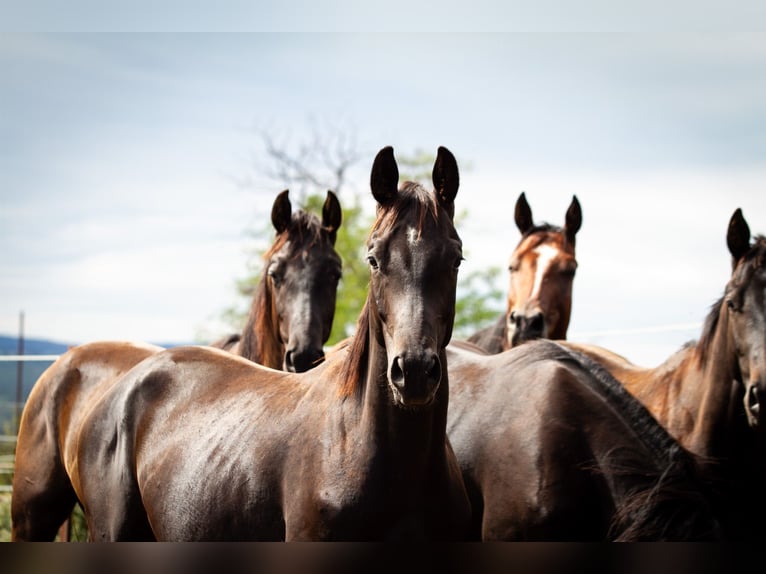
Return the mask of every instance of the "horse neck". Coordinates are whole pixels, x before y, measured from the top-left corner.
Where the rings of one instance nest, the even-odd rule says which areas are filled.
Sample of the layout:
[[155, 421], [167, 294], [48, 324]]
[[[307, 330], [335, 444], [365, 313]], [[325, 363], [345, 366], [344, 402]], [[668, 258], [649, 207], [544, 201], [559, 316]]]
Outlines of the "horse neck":
[[720, 451], [731, 438], [735, 421], [733, 416], [737, 411], [732, 404], [733, 395], [732, 390], [737, 374], [737, 365], [736, 352], [728, 329], [728, 308], [722, 304], [714, 334], [709, 341], [700, 340], [695, 348], [697, 376], [691, 375], [691, 379], [685, 387], [698, 386], [700, 406], [689, 448], [694, 451], [710, 455], [721, 454]]
[[257, 287], [245, 327], [243, 331], [237, 354], [249, 360], [278, 370], [282, 369], [285, 347], [279, 336], [279, 324], [272, 293], [269, 288], [264, 274]]
[[384, 345], [379, 342], [381, 326], [377, 326], [371, 321], [368, 334], [368, 361], [366, 375], [359, 404], [362, 410], [362, 432], [376, 437], [375, 444], [381, 451], [377, 453], [387, 460], [394, 459], [398, 475], [424, 478], [426, 469], [433, 463], [433, 455], [443, 458], [445, 450], [448, 394], [448, 382], [445, 349], [441, 350], [439, 356], [442, 366], [442, 379], [433, 405], [423, 409], [411, 410], [395, 405], [388, 388], [388, 356]]
[[675, 354], [657, 368], [649, 370], [649, 382], [633, 385], [629, 382], [625, 385], [644, 402], [669, 431], [689, 450], [703, 456], [720, 455], [732, 428], [732, 385], [735, 378], [735, 354], [728, 332], [728, 317], [725, 307], [720, 312], [715, 330], [711, 337], [703, 337], [693, 346], [689, 346]]

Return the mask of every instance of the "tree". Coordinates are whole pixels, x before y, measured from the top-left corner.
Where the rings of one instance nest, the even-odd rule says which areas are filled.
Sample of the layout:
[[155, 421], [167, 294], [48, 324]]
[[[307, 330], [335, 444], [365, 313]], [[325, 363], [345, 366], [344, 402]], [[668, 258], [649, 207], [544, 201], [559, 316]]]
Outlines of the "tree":
[[[334, 323], [328, 345], [333, 345], [353, 333], [367, 294], [369, 274], [365, 258], [364, 246], [373, 221], [373, 213], [363, 207], [367, 197], [357, 182], [368, 182], [368, 172], [354, 174], [354, 170], [367, 167], [359, 165], [360, 160], [374, 157], [375, 151], [364, 151], [353, 135], [353, 130], [324, 126], [311, 121], [311, 131], [307, 138], [295, 144], [289, 136], [279, 136], [271, 130], [259, 130], [264, 153], [255, 166], [260, 177], [268, 181], [275, 194], [283, 189], [290, 189], [294, 205], [319, 214], [327, 189], [334, 191], [340, 200], [343, 212], [343, 221], [337, 235], [336, 248], [343, 261], [343, 275], [339, 285]], [[500, 268], [491, 268], [467, 276], [459, 281], [454, 335], [463, 338], [494, 320], [501, 310], [502, 293], [495, 285]], [[428, 188], [432, 187], [431, 170], [436, 156], [417, 148], [410, 155], [397, 153], [401, 178], [420, 182]], [[248, 262], [247, 276], [237, 282], [237, 291], [249, 303], [263, 267], [262, 250], [255, 250]], [[248, 310], [235, 307], [225, 310], [223, 320], [236, 331], [241, 331]], [[273, 228], [266, 222], [262, 228], [251, 233], [256, 238], [273, 237]], [[241, 180], [243, 186], [254, 187], [254, 179]], [[468, 215], [464, 209], [457, 214], [458, 222]]]

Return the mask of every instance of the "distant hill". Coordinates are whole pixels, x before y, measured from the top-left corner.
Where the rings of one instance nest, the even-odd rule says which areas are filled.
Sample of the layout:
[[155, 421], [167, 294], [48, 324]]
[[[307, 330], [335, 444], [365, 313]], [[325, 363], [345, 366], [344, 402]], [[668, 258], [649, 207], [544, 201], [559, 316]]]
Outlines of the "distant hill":
[[[66, 351], [70, 345], [63, 343], [40, 339], [28, 339], [24, 338], [24, 354], [46, 355], [51, 354], [60, 354]], [[0, 335], [0, 355], [15, 355], [18, 351], [18, 338], [8, 336]]]

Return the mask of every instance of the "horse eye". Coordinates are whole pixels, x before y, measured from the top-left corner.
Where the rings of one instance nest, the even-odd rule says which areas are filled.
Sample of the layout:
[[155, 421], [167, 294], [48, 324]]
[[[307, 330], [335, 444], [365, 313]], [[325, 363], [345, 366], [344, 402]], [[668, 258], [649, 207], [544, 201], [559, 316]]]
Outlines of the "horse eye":
[[372, 268], [377, 270], [378, 268], [378, 263], [374, 256], [370, 255], [368, 255], [367, 259], [368, 263]]
[[464, 257], [460, 256], [455, 260], [454, 264], [454, 268], [457, 269], [461, 266], [461, 264], [464, 259]]
[[269, 269], [267, 272], [268, 277], [271, 279], [275, 287], [279, 285], [281, 281], [281, 279], [278, 273], [273, 269]]

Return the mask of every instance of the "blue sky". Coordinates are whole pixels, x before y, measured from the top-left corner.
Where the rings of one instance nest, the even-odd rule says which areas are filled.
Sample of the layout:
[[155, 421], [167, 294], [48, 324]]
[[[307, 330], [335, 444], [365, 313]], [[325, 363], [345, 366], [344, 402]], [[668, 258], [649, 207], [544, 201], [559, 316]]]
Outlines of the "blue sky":
[[[246, 230], [264, 223], [279, 187], [254, 175], [253, 158], [262, 153], [256, 130], [266, 128], [300, 139], [314, 118], [355, 131], [363, 159], [355, 168], [351, 185], [373, 207], [366, 185], [374, 152], [387, 144], [404, 154], [445, 144], [464, 168], [457, 203], [469, 213], [460, 230], [467, 253], [466, 272], [492, 265], [504, 267], [519, 236], [512, 219], [517, 194], [525, 190], [536, 220], [560, 224], [573, 194], [578, 195], [583, 211], [570, 338], [599, 343], [642, 363], [655, 364], [696, 335], [710, 305], [721, 295], [730, 270], [724, 235], [732, 212], [740, 206], [753, 231], [766, 234], [766, 37], [758, 32], [717, 32], [669, 31], [617, 33], [565, 32], [527, 33], [105, 33], [71, 32], [65, 19], [51, 32], [0, 32], [0, 302], [0, 333], [14, 335], [20, 310], [26, 313], [26, 335], [74, 343], [104, 339], [135, 339], [159, 342], [183, 341], [219, 334], [218, 315], [236, 301], [235, 281], [243, 276], [252, 241]], [[255, 176], [253, 185], [244, 189], [236, 180]]]

